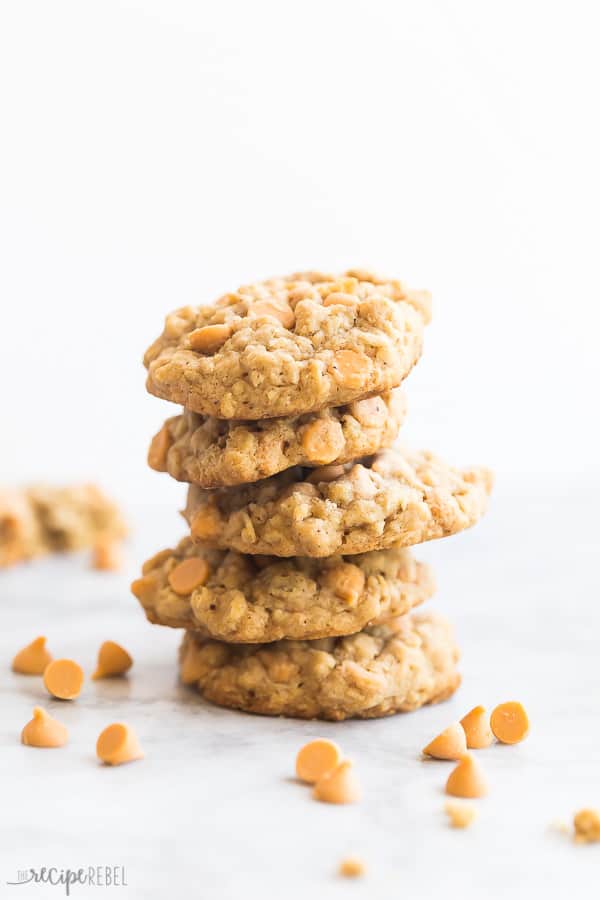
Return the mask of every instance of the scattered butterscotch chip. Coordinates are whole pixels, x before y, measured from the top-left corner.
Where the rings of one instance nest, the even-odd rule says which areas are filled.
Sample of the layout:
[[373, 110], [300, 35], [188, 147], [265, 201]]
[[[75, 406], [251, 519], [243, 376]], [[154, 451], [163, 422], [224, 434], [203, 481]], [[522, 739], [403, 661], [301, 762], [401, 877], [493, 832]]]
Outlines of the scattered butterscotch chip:
[[362, 877], [366, 871], [366, 867], [362, 860], [356, 857], [349, 857], [342, 860], [339, 865], [338, 872], [342, 877], [353, 878]]
[[52, 656], [46, 648], [46, 636], [40, 636], [19, 651], [15, 656], [12, 663], [12, 670], [20, 674], [35, 675], [42, 675], [48, 665], [52, 660]]
[[449, 776], [446, 785], [446, 793], [453, 796], [467, 798], [475, 798], [485, 796], [488, 791], [487, 784], [479, 766], [472, 754], [466, 753], [458, 763]]
[[469, 827], [477, 817], [477, 810], [471, 805], [449, 801], [445, 805], [444, 809], [449, 818], [450, 825], [454, 828], [459, 828], [463, 829]]
[[207, 580], [210, 573], [209, 566], [205, 559], [198, 557], [191, 557], [182, 561], [171, 570], [168, 576], [168, 581], [170, 586], [174, 592], [182, 596], [190, 594], [198, 587], [204, 584]]
[[105, 641], [100, 647], [98, 655], [97, 667], [92, 676], [93, 679], [99, 679], [103, 678], [123, 675], [130, 669], [133, 664], [133, 660], [129, 653], [120, 645], [112, 641]]
[[579, 843], [593, 843], [600, 842], [600, 813], [593, 809], [582, 809], [575, 814], [573, 822], [575, 831], [575, 840]]
[[460, 721], [466, 736], [466, 744], [469, 749], [482, 749], [490, 746], [493, 742], [494, 736], [490, 727], [490, 721], [486, 709], [482, 705], [478, 705], [468, 712]]
[[518, 702], [512, 701], [500, 704], [493, 710], [490, 720], [491, 729], [498, 741], [507, 744], [515, 744], [523, 740], [529, 734], [529, 722], [527, 714], [522, 704]]
[[143, 758], [143, 753], [136, 735], [130, 727], [123, 723], [114, 723], [105, 728], [98, 737], [96, 748], [97, 755], [102, 762], [109, 765], [119, 765]]
[[60, 699], [70, 700], [76, 698], [81, 690], [84, 678], [83, 670], [77, 663], [69, 659], [58, 659], [49, 663], [44, 672], [44, 685], [50, 694]]
[[33, 717], [23, 728], [21, 734], [21, 740], [24, 745], [42, 748], [55, 748], [64, 746], [68, 739], [68, 732], [66, 727], [48, 714], [45, 710], [36, 706], [33, 710]]
[[331, 770], [323, 774], [316, 784], [313, 793], [314, 798], [320, 801], [335, 804], [348, 804], [356, 802], [360, 799], [360, 786], [351, 761], [346, 760], [341, 762]]
[[423, 750], [424, 754], [431, 757], [442, 760], [458, 760], [465, 755], [467, 748], [465, 733], [461, 724], [457, 722], [448, 727], [434, 738]]
[[93, 569], [100, 571], [118, 571], [122, 568], [123, 562], [122, 546], [120, 542], [111, 538], [101, 537], [93, 544], [91, 564]]
[[333, 769], [340, 762], [341, 756], [340, 748], [333, 741], [326, 739], [316, 739], [306, 744], [301, 748], [296, 757], [296, 774], [299, 779], [310, 784], [315, 784], [326, 773]]

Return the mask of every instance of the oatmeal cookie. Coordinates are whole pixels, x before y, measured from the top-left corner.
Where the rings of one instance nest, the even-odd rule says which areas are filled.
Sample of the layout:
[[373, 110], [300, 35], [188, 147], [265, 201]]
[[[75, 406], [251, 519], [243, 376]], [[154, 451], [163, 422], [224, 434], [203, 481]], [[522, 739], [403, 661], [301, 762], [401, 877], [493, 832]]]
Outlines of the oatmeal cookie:
[[371, 622], [404, 614], [431, 596], [434, 590], [433, 576], [428, 566], [417, 562], [407, 549], [395, 548], [354, 556], [347, 560], [340, 556], [319, 560], [299, 557], [286, 559], [242, 555], [232, 551], [211, 550], [196, 544], [187, 536], [175, 549], [162, 551], [144, 564], [141, 578], [133, 582], [132, 589], [152, 623], [197, 631], [206, 636], [232, 642], [268, 642], [284, 639], [304, 640], [355, 633]]
[[189, 488], [185, 517], [190, 525], [192, 537], [215, 547], [253, 554], [324, 557], [334, 554], [356, 554], [397, 545], [408, 546], [453, 534], [473, 525], [484, 512], [492, 485], [492, 474], [485, 468], [454, 469], [429, 452], [388, 450], [359, 462], [313, 469], [293, 468], [261, 482], [236, 488], [205, 491], [193, 485]]
[[126, 535], [126, 527], [118, 507], [92, 483], [65, 487], [38, 485], [18, 490], [3, 490], [0, 494], [0, 566], [55, 552], [70, 551], [90, 547], [99, 539], [120, 539]]
[[379, 717], [402, 711], [412, 711], [425, 704], [446, 699], [455, 691], [461, 680], [455, 666], [459, 655], [449, 624], [438, 616], [401, 616], [381, 625], [371, 626], [351, 636], [309, 641], [282, 641], [266, 645], [234, 645], [206, 639], [193, 632], [186, 632], [180, 651], [180, 676], [183, 683], [196, 686], [206, 699], [220, 705], [260, 714], [336, 720]]
[[183, 414], [167, 420], [152, 441], [148, 457], [149, 466], [158, 471], [167, 471], [175, 480], [197, 484], [203, 488], [224, 487], [260, 480], [296, 465], [313, 466], [344, 462], [373, 453], [392, 444], [406, 413], [406, 402], [403, 394], [396, 391], [356, 401], [341, 407], [327, 409], [298, 417], [240, 421], [222, 420], [185, 410]]
[[426, 291], [412, 291], [399, 281], [387, 281], [356, 269], [337, 277], [314, 272], [302, 273], [241, 287], [236, 293], [226, 294], [211, 305], [181, 308], [167, 316], [163, 333], [147, 351], [143, 360], [148, 370], [147, 389], [156, 396], [176, 402], [193, 411], [226, 419], [254, 419], [296, 416], [381, 393], [399, 385], [420, 357], [424, 326], [430, 317], [430, 298]]

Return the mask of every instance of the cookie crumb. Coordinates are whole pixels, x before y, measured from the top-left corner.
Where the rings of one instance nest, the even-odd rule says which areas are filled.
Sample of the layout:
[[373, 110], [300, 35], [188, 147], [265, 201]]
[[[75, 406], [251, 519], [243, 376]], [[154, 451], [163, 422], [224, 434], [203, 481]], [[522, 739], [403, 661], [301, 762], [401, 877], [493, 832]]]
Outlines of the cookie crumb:
[[347, 857], [340, 862], [338, 870], [338, 874], [343, 877], [350, 878], [356, 878], [364, 876], [366, 869], [364, 862], [360, 859], [356, 857]]
[[600, 814], [597, 810], [591, 809], [582, 809], [575, 814], [573, 821], [575, 832], [575, 841], [578, 843], [593, 843], [600, 842]]
[[477, 810], [472, 805], [448, 801], [445, 805], [444, 809], [449, 818], [449, 824], [454, 828], [464, 829], [469, 827], [473, 823], [477, 817]]

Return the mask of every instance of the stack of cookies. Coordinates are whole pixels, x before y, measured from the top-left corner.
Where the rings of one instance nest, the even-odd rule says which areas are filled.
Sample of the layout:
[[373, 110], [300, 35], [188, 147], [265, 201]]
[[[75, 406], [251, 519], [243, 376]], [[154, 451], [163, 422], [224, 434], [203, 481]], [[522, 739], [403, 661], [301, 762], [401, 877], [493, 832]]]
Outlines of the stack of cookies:
[[492, 477], [484, 468], [455, 469], [430, 453], [391, 448], [405, 416], [404, 396], [397, 389], [421, 355], [424, 329], [430, 317], [430, 295], [355, 269], [339, 277], [310, 272], [243, 287], [207, 306], [181, 308], [167, 317], [163, 333], [146, 353], [147, 387], [151, 394], [184, 405], [182, 413], [168, 420], [150, 444], [149, 466], [190, 484], [184, 515], [191, 531], [176, 548], [164, 550], [146, 562], [132, 589], [151, 622], [185, 630], [180, 653], [180, 678], [217, 704], [257, 713], [337, 720], [387, 715], [448, 697], [458, 687], [457, 650], [449, 624], [437, 616], [410, 612], [434, 593], [431, 569], [413, 557], [410, 546], [450, 535], [473, 525], [485, 510]]

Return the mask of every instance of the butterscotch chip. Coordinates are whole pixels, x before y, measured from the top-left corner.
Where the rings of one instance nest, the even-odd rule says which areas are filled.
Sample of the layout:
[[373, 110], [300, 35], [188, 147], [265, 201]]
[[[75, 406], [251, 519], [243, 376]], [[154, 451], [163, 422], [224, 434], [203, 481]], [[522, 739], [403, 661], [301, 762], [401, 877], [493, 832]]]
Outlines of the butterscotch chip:
[[[416, 562], [409, 550], [397, 548], [344, 558], [339, 556], [326, 559], [255, 557], [210, 549], [186, 537], [176, 548], [157, 555], [144, 564], [145, 575], [133, 583], [131, 588], [151, 622], [193, 630], [230, 642], [266, 642], [286, 638], [309, 639], [354, 633], [369, 623], [406, 613], [432, 595], [434, 588], [433, 574], [426, 565]], [[187, 579], [188, 566], [194, 578]]]
[[470, 827], [477, 817], [477, 812], [476, 808], [469, 804], [457, 803], [453, 801], [448, 801], [445, 805], [445, 811], [449, 819], [451, 827], [463, 829]]
[[46, 636], [40, 636], [18, 652], [15, 656], [12, 663], [12, 670], [20, 674], [33, 675], [42, 675], [48, 665], [52, 660], [52, 656], [46, 648]]
[[206, 699], [223, 706], [268, 715], [283, 715], [301, 718], [339, 720], [355, 717], [370, 718], [416, 709], [424, 704], [444, 699], [452, 694], [460, 682], [456, 669], [458, 653], [450, 628], [444, 620], [431, 616], [403, 616], [378, 626], [370, 626], [352, 636], [309, 641], [286, 640], [268, 644], [237, 645], [208, 640], [191, 631], [186, 632], [180, 653], [180, 673], [184, 683], [194, 684]]
[[93, 546], [92, 551], [92, 567], [99, 571], [117, 571], [121, 569], [123, 564], [123, 556], [121, 543], [110, 538], [100, 537]]
[[341, 751], [337, 744], [327, 739], [316, 739], [304, 745], [300, 750], [296, 758], [296, 773], [298, 778], [306, 783], [313, 784], [319, 781], [322, 776], [337, 766], [341, 759]]
[[342, 877], [353, 878], [362, 877], [367, 870], [363, 861], [356, 857], [348, 857], [340, 862], [338, 872]]
[[347, 388], [354, 389], [360, 389], [364, 384], [368, 382], [371, 368], [371, 361], [364, 353], [353, 350], [341, 350], [330, 363], [329, 369], [335, 381]]
[[449, 776], [446, 785], [446, 792], [451, 795], [464, 798], [474, 798], [481, 797], [487, 794], [488, 790], [486, 781], [480, 768], [472, 754], [467, 753], [460, 760]]
[[242, 287], [211, 304], [180, 308], [167, 317], [162, 335], [147, 350], [144, 361], [148, 371], [147, 389], [155, 395], [181, 404], [191, 411], [220, 418], [245, 420], [298, 415], [344, 404], [398, 386], [421, 356], [424, 327], [430, 316], [430, 302], [427, 294], [410, 291], [399, 281], [380, 279], [369, 273], [356, 271], [338, 278], [314, 272], [301, 273]]
[[327, 582], [336, 595], [350, 603], [355, 603], [363, 591], [365, 583], [365, 576], [362, 570], [358, 566], [351, 563], [342, 563], [329, 569], [327, 573]]
[[100, 647], [98, 655], [97, 667], [91, 678], [96, 680], [103, 678], [123, 675], [133, 666], [133, 660], [129, 653], [120, 645], [112, 641], [105, 641]]
[[302, 437], [302, 446], [308, 459], [312, 462], [320, 464], [328, 463], [337, 458], [344, 445], [344, 438], [341, 425], [336, 422], [317, 420], [305, 428]]
[[255, 484], [244, 485], [233, 491], [222, 489], [204, 491], [194, 484], [189, 488], [185, 516], [194, 531], [195, 517], [211, 516], [211, 534], [205, 528], [201, 537], [215, 547], [260, 555], [326, 557], [336, 554], [355, 554], [397, 545], [408, 546], [453, 534], [473, 525], [485, 511], [492, 485], [492, 474], [485, 468], [455, 469], [431, 453], [389, 450], [344, 467], [343, 473], [329, 481], [310, 475], [308, 485], [313, 489], [310, 496], [299, 492], [298, 486], [306, 483], [307, 469], [291, 469]]
[[388, 405], [384, 402], [382, 396], [377, 396], [358, 401], [356, 401], [350, 405], [350, 412], [360, 423], [364, 428], [371, 427], [382, 427], [388, 419], [389, 413]]
[[423, 749], [423, 753], [428, 756], [438, 759], [445, 760], [459, 760], [466, 754], [467, 748], [465, 733], [460, 723], [453, 723], [439, 734]]
[[231, 327], [224, 324], [213, 324], [192, 331], [189, 335], [189, 344], [192, 350], [205, 354], [213, 354], [227, 341], [231, 334]]
[[153, 437], [148, 454], [148, 465], [152, 468], [158, 471], [167, 471], [167, 462], [169, 450], [173, 442], [172, 431], [170, 427], [171, 420], [167, 420], [163, 425], [158, 433]]
[[177, 595], [187, 595], [191, 593], [207, 581], [210, 571], [207, 561], [203, 557], [197, 556], [191, 556], [176, 565], [168, 574], [168, 581], [170, 586]]
[[287, 330], [293, 328], [295, 321], [295, 316], [293, 311], [287, 303], [281, 305], [273, 302], [265, 301], [258, 301], [249, 307], [248, 315], [255, 316], [271, 316], [278, 320]]
[[507, 702], [499, 705], [493, 710], [490, 719], [490, 727], [495, 737], [501, 742], [507, 744], [516, 744], [525, 738], [529, 732], [529, 720], [526, 711], [520, 702]]
[[575, 840], [579, 843], [591, 843], [600, 842], [600, 813], [593, 809], [582, 809], [575, 814], [573, 822], [575, 831]]
[[118, 765], [141, 759], [143, 755], [138, 739], [131, 727], [123, 723], [114, 723], [103, 730], [97, 739], [96, 750], [98, 758], [104, 763], [110, 765]]
[[217, 539], [220, 526], [220, 518], [217, 510], [209, 506], [205, 506], [196, 513], [190, 523], [190, 530], [193, 538], [200, 541], [204, 540], [208, 541]]
[[148, 457], [149, 465], [157, 471], [166, 471], [175, 479], [208, 488], [255, 482], [297, 465], [313, 466], [321, 463], [342, 462], [371, 454], [392, 444], [406, 415], [406, 400], [398, 391], [388, 393], [348, 405], [295, 417], [266, 419], [251, 421], [226, 421], [184, 410], [182, 414], [168, 420], [152, 441]]
[[314, 798], [320, 801], [335, 804], [349, 804], [358, 802], [361, 795], [360, 784], [356, 775], [352, 762], [345, 760], [323, 774], [316, 784], [313, 793]]
[[489, 746], [494, 742], [494, 737], [490, 725], [490, 719], [484, 706], [479, 705], [470, 710], [460, 721], [466, 736], [467, 747], [470, 749], [481, 749]]
[[49, 663], [44, 672], [44, 684], [49, 693], [55, 697], [66, 700], [75, 699], [80, 693], [84, 678], [83, 671], [77, 663], [69, 659], [58, 659]]
[[42, 748], [57, 748], [65, 745], [68, 740], [68, 732], [65, 726], [49, 715], [46, 711], [36, 706], [33, 710], [33, 718], [24, 727], [21, 733], [21, 740], [24, 745]]

